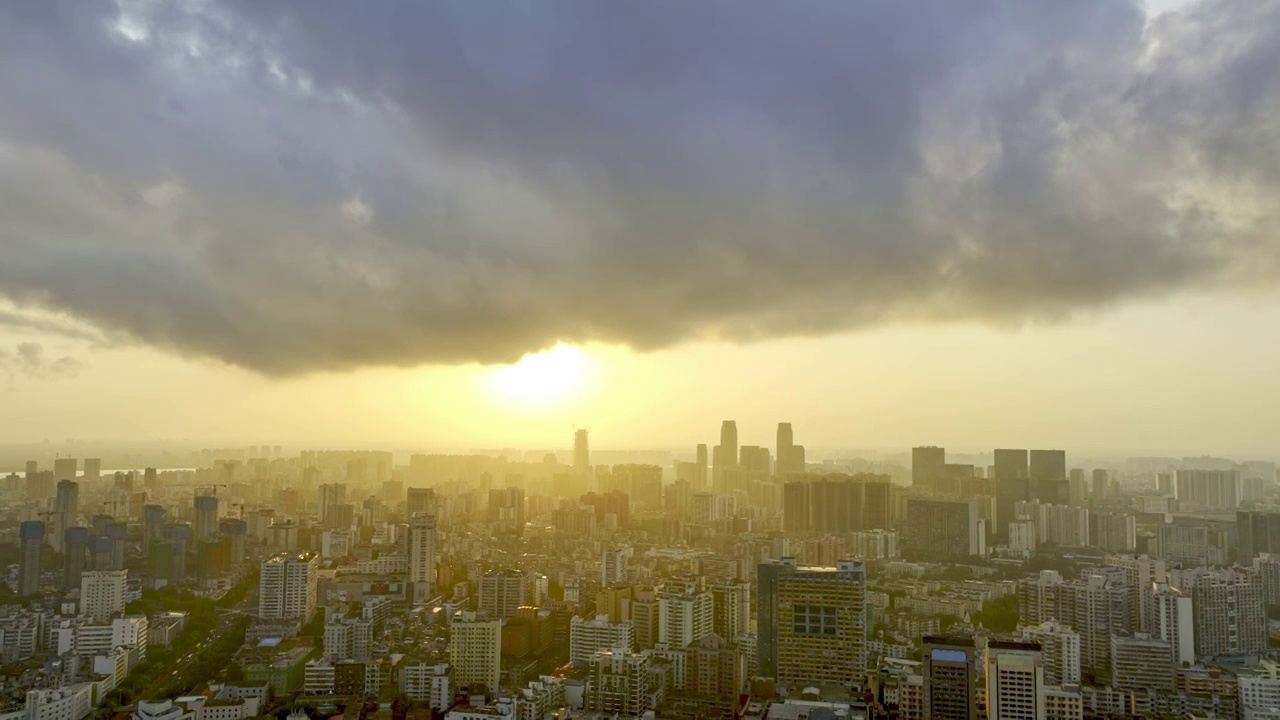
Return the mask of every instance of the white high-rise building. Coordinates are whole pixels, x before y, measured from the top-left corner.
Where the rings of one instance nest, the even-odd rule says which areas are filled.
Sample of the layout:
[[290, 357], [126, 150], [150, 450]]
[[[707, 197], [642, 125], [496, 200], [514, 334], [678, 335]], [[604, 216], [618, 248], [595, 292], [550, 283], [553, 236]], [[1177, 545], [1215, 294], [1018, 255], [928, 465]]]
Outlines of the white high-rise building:
[[629, 547], [614, 547], [603, 550], [601, 561], [601, 587], [606, 588], [616, 584], [626, 583], [628, 578], [628, 564], [633, 550]]
[[986, 687], [988, 720], [1038, 720], [1044, 716], [1044, 688], [1039, 645], [1027, 643], [993, 640], [988, 642], [986, 649]]
[[633, 654], [621, 649], [599, 651], [593, 658], [590, 689], [586, 694], [584, 706], [588, 711], [610, 716], [640, 717], [656, 708], [658, 697], [652, 685], [650, 673], [651, 653]]
[[1044, 680], [1047, 685], [1078, 685], [1081, 680], [1080, 635], [1073, 630], [1054, 620], [1048, 620], [1036, 626], [1025, 627], [1020, 630], [1022, 640], [1040, 645]]
[[473, 683], [481, 684], [491, 690], [497, 690], [500, 679], [501, 637], [502, 620], [495, 618], [491, 619], [479, 616], [472, 612], [461, 612], [451, 622], [450, 662], [454, 687], [462, 689]]
[[1172, 646], [1174, 654], [1174, 661], [1179, 664], [1195, 662], [1195, 634], [1192, 598], [1178, 589], [1163, 582], [1149, 584], [1144, 599], [1145, 612], [1150, 635], [1166, 642]]
[[125, 588], [127, 580], [127, 571], [122, 570], [89, 571], [81, 573], [81, 589], [80, 615], [98, 622], [105, 622], [124, 612], [125, 604]]
[[614, 623], [609, 621], [609, 616], [602, 614], [590, 620], [580, 617], [573, 617], [570, 624], [570, 661], [588, 663], [598, 651], [616, 648], [621, 648], [630, 653], [634, 648], [634, 624], [628, 621]]
[[519, 607], [534, 604], [536, 576], [519, 570], [494, 570], [481, 577], [478, 584], [478, 610], [500, 618], [514, 617]]
[[259, 617], [266, 619], [300, 619], [304, 622], [310, 621], [316, 606], [319, 562], [315, 553], [280, 553], [262, 562], [260, 573], [259, 604]]
[[435, 591], [435, 544], [436, 522], [434, 516], [426, 514], [416, 514], [411, 517], [406, 541], [409, 569], [409, 580], [413, 604], [421, 604], [433, 598]]
[[713, 601], [711, 593], [704, 589], [689, 588], [678, 592], [661, 592], [658, 597], [658, 641], [674, 648], [684, 648], [707, 635], [713, 631]]

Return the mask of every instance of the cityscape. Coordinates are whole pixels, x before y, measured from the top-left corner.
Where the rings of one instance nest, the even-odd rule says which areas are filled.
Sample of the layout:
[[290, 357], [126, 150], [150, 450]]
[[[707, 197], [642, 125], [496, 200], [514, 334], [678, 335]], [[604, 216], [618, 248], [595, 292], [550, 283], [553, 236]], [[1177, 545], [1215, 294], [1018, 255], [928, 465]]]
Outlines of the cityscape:
[[295, 450], [277, 445], [195, 450], [181, 460], [197, 467], [103, 471], [103, 458], [32, 460], [0, 480], [8, 518], [3, 546], [10, 563], [0, 623], [8, 720], [218, 718], [352, 714], [468, 720], [574, 718], [951, 718], [1274, 717], [1280, 707], [1280, 492], [1274, 462], [1208, 457], [1132, 457], [1107, 467], [1072, 467], [1064, 450], [1008, 449], [952, 458], [943, 447], [915, 446], [898, 461], [810, 457], [791, 423], [778, 423], [774, 447], [739, 445], [737, 422], [725, 420], [716, 442], [679, 451], [594, 451], [588, 429], [576, 429], [562, 448], [397, 456], [387, 451]]
[[1280, 720], [1280, 0], [0, 0], [0, 720]]

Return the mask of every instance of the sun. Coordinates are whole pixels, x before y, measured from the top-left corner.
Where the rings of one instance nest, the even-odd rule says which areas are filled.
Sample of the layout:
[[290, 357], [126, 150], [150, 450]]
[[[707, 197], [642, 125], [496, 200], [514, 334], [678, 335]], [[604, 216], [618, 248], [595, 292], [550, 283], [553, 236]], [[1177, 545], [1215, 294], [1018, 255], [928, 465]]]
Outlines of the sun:
[[544, 408], [565, 403], [573, 399], [584, 390], [590, 370], [590, 363], [586, 354], [580, 349], [562, 345], [558, 345], [550, 350], [526, 355], [517, 363], [492, 370], [489, 377], [490, 387], [499, 398], [508, 403], [533, 408]]

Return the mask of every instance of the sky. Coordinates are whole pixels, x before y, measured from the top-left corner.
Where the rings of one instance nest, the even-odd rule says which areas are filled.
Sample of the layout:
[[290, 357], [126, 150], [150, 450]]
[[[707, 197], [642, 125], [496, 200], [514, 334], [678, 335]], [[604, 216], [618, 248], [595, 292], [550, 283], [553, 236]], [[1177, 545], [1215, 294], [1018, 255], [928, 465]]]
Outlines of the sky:
[[1280, 4], [1245, 0], [1024, 2], [598, 3], [259, 3], [248, 0], [51, 2], [0, 4], [0, 394], [0, 441], [189, 439], [234, 443], [405, 443], [428, 448], [568, 445], [572, 426], [590, 427], [596, 447], [682, 447], [715, 440], [721, 418], [737, 419], [743, 443], [769, 444], [780, 420], [810, 447], [1047, 446], [1091, 451], [1277, 455], [1280, 244], [1275, 190], [1280, 189]]

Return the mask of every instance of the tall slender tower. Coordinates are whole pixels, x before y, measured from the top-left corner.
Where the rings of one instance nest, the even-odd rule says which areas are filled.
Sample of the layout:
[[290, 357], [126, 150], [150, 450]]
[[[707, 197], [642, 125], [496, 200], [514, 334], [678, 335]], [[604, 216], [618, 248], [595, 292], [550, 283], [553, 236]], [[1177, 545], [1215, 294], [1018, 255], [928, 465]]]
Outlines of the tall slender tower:
[[694, 491], [705, 491], [708, 487], [709, 469], [708, 446], [705, 443], [696, 445], [696, 459], [697, 473]]
[[573, 466], [575, 474], [583, 478], [588, 478], [591, 472], [589, 442], [587, 429], [576, 429], [574, 435]]
[[58, 482], [51, 521], [49, 537], [50, 544], [53, 549], [61, 553], [64, 549], [64, 535], [66, 528], [73, 526], [78, 515], [78, 496], [79, 484], [71, 480], [63, 480]]
[[407, 541], [411, 600], [416, 604], [429, 600], [434, 596], [435, 574], [435, 540], [436, 524], [434, 516], [425, 514], [415, 514], [410, 520]]
[[44, 522], [38, 521], [23, 521], [19, 527], [20, 547], [18, 585], [18, 595], [23, 597], [35, 595], [39, 592], [39, 583], [41, 572], [41, 553], [45, 532]]
[[727, 466], [737, 465], [739, 460], [738, 455], [738, 435], [735, 421], [731, 420], [724, 420], [721, 429], [720, 456], [718, 460]]

